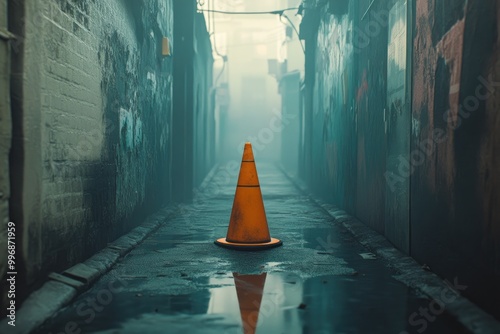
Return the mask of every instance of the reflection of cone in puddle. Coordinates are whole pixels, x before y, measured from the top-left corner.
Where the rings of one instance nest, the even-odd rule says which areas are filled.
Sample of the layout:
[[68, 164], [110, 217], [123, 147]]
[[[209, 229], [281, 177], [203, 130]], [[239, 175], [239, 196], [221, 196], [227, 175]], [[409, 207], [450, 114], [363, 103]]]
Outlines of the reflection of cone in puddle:
[[266, 278], [266, 273], [258, 275], [241, 275], [237, 273], [233, 273], [237, 294], [243, 326], [244, 334], [253, 334], [256, 330], [262, 297]]

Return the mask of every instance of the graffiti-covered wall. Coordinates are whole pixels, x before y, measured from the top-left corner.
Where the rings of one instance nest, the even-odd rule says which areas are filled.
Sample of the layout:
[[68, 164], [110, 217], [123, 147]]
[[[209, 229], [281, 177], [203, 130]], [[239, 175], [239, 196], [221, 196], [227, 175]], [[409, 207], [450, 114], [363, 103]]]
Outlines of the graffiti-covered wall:
[[[8, 0], [9, 28], [17, 38], [11, 42], [12, 60], [11, 90], [13, 139], [9, 161], [11, 186], [10, 220], [16, 224], [19, 301], [52, 271], [57, 272], [85, 259], [142, 222], [147, 216], [173, 200], [175, 194], [172, 188], [172, 163], [177, 157], [173, 155], [173, 57], [162, 51], [167, 38], [170, 52], [175, 52], [173, 0], [120, 1], [32, 0]], [[191, 39], [191, 58], [197, 49], [200, 66], [209, 66], [212, 58], [209, 37], [203, 22], [198, 22], [197, 48]], [[202, 103], [196, 117], [203, 123], [210, 113], [208, 85], [211, 85], [211, 73], [207, 69], [197, 77], [202, 83], [196, 99]], [[208, 133], [195, 134], [195, 141], [213, 143]], [[3, 256], [0, 260], [0, 276], [4, 276], [6, 267]], [[202, 159], [210, 160], [210, 150]], [[200, 173], [208, 169], [209, 160]], [[178, 21], [186, 19], [179, 13]], [[189, 187], [185, 192], [192, 193], [193, 188]]]
[[465, 293], [492, 311], [498, 308], [499, 288], [494, 284], [500, 276], [500, 153], [498, 105], [499, 101], [498, 67], [500, 0], [472, 1], [403, 0], [377, 1], [362, 0], [358, 1], [306, 1], [301, 31], [306, 43], [306, 84], [304, 95], [302, 158], [305, 167], [301, 174], [315, 190], [385, 236], [395, 245], [443, 277], [450, 279], [458, 277], [470, 287]]
[[162, 37], [172, 38], [173, 13], [171, 1], [153, 0], [139, 2], [117, 1], [69, 1], [64, 0], [38, 1], [9, 1], [9, 17], [13, 18], [9, 27], [18, 37], [12, 44], [13, 61], [12, 88], [13, 142], [10, 161], [12, 198], [10, 219], [18, 225], [18, 268], [24, 275], [21, 284], [33, 285], [47, 272], [59, 270], [89, 256], [140, 222], [142, 217], [169, 201], [169, 161], [171, 117], [172, 60], [161, 55]]
[[[450, 279], [458, 276], [470, 286], [468, 293], [479, 295], [487, 300], [499, 293], [500, 261], [500, 139], [498, 132], [500, 128], [499, 103], [499, 39], [500, 1], [449, 1], [423, 0], [416, 2], [414, 50], [414, 85], [412, 119], [412, 151], [421, 151], [422, 162], [415, 161], [412, 165], [411, 188], [412, 254], [419, 260], [427, 263], [439, 273]], [[489, 306], [498, 308], [498, 300]]]
[[[360, 15], [368, 10], [369, 1], [351, 2], [345, 1], [344, 8], [339, 9], [334, 6], [318, 7], [318, 29], [313, 42], [306, 41], [307, 45], [316, 48], [314, 59], [309, 58], [306, 62], [314, 62], [315, 80], [305, 88], [312, 96], [310, 104], [306, 104], [305, 114], [311, 113], [311, 123], [304, 125], [312, 128], [309, 148], [313, 167], [320, 169], [321, 173], [311, 173], [310, 180], [316, 189], [356, 215], [380, 232], [384, 232], [385, 197], [386, 143], [386, 133], [384, 124], [387, 89], [387, 46], [388, 42], [387, 23], [377, 25], [374, 33], [370, 33], [373, 17]], [[308, 15], [314, 16], [311, 11], [305, 15], [304, 22]]]

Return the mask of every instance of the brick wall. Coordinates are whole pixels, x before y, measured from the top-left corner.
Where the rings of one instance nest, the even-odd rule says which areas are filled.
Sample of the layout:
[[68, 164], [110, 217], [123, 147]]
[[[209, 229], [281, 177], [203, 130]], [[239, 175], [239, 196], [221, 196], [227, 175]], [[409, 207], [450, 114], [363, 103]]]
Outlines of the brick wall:
[[23, 279], [21, 283], [34, 289], [47, 272], [60, 270], [89, 256], [140, 222], [145, 216], [170, 201], [170, 164], [172, 85], [172, 58], [161, 56], [161, 43], [164, 36], [173, 41], [173, 13], [171, 0], [119, 1], [26, 0], [10, 2], [9, 16], [16, 21], [10, 28], [21, 38], [15, 43], [12, 83], [13, 94], [14, 136], [11, 160], [11, 176], [13, 193], [11, 219], [20, 225], [19, 254], [23, 256], [19, 264]]

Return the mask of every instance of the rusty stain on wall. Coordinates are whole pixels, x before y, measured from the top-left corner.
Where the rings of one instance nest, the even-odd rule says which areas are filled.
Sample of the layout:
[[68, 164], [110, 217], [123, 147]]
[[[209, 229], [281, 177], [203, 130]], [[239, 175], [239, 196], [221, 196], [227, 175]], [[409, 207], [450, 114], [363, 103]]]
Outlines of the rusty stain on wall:
[[454, 166], [454, 152], [453, 148], [454, 144], [454, 128], [457, 124], [459, 107], [461, 74], [463, 63], [462, 64], [464, 30], [465, 28], [465, 17], [458, 21], [439, 42], [436, 47], [437, 52], [439, 56], [444, 58], [445, 63], [450, 71], [449, 94], [449, 115], [442, 115], [451, 119], [446, 130], [448, 139], [442, 146], [443, 148], [438, 156], [439, 161], [438, 165], [441, 169], [439, 173], [446, 176], [446, 187], [451, 189], [456, 173]]

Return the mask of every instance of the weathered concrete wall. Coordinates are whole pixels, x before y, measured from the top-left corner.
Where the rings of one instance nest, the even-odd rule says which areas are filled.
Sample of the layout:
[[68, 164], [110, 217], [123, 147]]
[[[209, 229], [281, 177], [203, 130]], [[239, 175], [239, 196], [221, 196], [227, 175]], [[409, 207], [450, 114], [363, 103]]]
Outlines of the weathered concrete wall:
[[361, 35], [368, 25], [372, 23], [372, 19], [361, 19], [371, 1], [361, 1], [345, 4], [344, 10], [339, 12], [328, 7], [320, 9], [320, 19], [316, 42], [315, 67], [316, 72], [313, 89], [313, 103], [306, 107], [306, 112], [312, 112], [312, 137], [310, 146], [311, 166], [315, 172], [310, 174], [310, 181], [316, 189], [356, 215], [379, 232], [384, 232], [385, 197], [386, 141], [384, 122], [384, 112], [386, 100], [387, 26], [378, 27], [379, 31], [367, 40]]
[[301, 27], [306, 34], [316, 15], [317, 29], [306, 38], [307, 51], [304, 128], [305, 136], [303, 157], [305, 165], [303, 175], [316, 190], [383, 234], [398, 247], [442, 276], [452, 280], [457, 277], [469, 287], [465, 293], [491, 312], [499, 311], [500, 245], [500, 191], [498, 173], [500, 166], [498, 71], [500, 0], [479, 1], [395, 0], [384, 2], [361, 1], [310, 2]]
[[[348, 203], [350, 198], [354, 198], [355, 187], [344, 187], [346, 181], [343, 177], [354, 178], [350, 173], [355, 173], [356, 169], [349, 167], [349, 160], [356, 159], [355, 150], [356, 140], [347, 140], [345, 136], [353, 130], [354, 112], [349, 94], [351, 90], [347, 89], [353, 74], [352, 58], [353, 54], [352, 44], [348, 42], [348, 30], [352, 28], [352, 23], [347, 16], [335, 16], [323, 11], [318, 31], [316, 58], [316, 64], [317, 68], [314, 86], [314, 99], [312, 120], [313, 126], [313, 134], [312, 155], [313, 165], [320, 169], [319, 173], [312, 173], [312, 183], [324, 193], [328, 193], [343, 206], [354, 210], [355, 202]], [[331, 194], [332, 184], [338, 185]], [[338, 159], [347, 159], [343, 165]], [[348, 145], [354, 145], [351, 149]]]
[[100, 1], [45, 0], [13, 1], [8, 16], [15, 21], [11, 28], [20, 38], [15, 50], [12, 78], [14, 139], [11, 160], [11, 175], [13, 195], [11, 217], [22, 234], [18, 241], [19, 271], [24, 274], [18, 282], [20, 286], [34, 287], [47, 272], [60, 270], [87, 257], [140, 222], [143, 217], [169, 202], [171, 189], [172, 67], [172, 59], [163, 57], [161, 51], [163, 36], [173, 41], [173, 9], [171, 0], [124, 1], [120, 0]]

